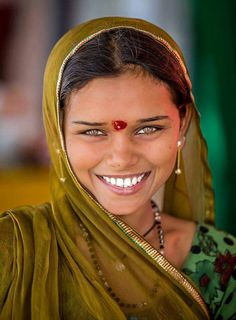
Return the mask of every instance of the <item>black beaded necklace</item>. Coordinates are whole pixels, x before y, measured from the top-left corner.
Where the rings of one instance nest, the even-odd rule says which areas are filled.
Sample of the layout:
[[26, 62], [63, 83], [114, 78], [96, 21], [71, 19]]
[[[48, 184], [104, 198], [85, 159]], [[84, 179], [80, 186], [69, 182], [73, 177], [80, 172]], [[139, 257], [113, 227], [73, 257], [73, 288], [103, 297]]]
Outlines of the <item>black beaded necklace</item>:
[[159, 251], [163, 256], [164, 252], [164, 235], [161, 223], [161, 217], [159, 208], [157, 204], [152, 200], [151, 203], [152, 208], [154, 215], [154, 222], [152, 226], [143, 234], [143, 237], [146, 237], [156, 226], [158, 234], [159, 238]]
[[[145, 301], [138, 303], [125, 303], [118, 297], [109, 284], [103, 272], [97, 259], [95, 251], [93, 247], [91, 237], [88, 230], [86, 228], [81, 222], [80, 225], [83, 237], [87, 244], [90, 256], [96, 271], [102, 282], [111, 297], [117, 302], [119, 306], [125, 308], [130, 309], [143, 308], [149, 304]], [[159, 252], [164, 255], [164, 238], [163, 231], [161, 225], [161, 218], [159, 209], [156, 203], [153, 200], [151, 203], [154, 215], [154, 222], [150, 229], [142, 236], [144, 237], [152, 231], [156, 225], [157, 229], [159, 238]], [[116, 267], [117, 271], [122, 271], [126, 268], [122, 263], [118, 263]], [[155, 286], [150, 290], [150, 295], [156, 294], [157, 290], [157, 285], [153, 285]]]

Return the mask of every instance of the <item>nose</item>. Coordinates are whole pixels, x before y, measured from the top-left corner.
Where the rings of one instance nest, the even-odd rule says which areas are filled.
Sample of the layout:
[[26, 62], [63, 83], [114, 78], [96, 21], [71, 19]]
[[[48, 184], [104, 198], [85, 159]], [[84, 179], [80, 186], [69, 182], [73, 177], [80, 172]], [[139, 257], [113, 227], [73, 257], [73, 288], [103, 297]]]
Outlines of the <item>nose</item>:
[[123, 135], [118, 133], [116, 137], [112, 139], [109, 150], [107, 154], [107, 163], [111, 168], [115, 168], [119, 169], [119, 171], [131, 168], [137, 164], [139, 157], [137, 146], [133, 143], [129, 137]]

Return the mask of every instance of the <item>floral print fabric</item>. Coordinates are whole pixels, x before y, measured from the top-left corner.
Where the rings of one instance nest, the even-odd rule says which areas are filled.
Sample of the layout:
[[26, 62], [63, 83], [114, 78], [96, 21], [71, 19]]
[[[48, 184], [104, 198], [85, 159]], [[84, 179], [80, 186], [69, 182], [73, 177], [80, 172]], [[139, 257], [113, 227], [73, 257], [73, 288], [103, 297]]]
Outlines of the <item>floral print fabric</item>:
[[197, 228], [190, 252], [182, 268], [182, 270], [195, 284], [200, 290], [209, 308], [212, 319], [221, 320], [232, 320], [236, 319], [236, 240], [233, 236], [218, 230], [212, 226], [204, 224], [199, 224]]

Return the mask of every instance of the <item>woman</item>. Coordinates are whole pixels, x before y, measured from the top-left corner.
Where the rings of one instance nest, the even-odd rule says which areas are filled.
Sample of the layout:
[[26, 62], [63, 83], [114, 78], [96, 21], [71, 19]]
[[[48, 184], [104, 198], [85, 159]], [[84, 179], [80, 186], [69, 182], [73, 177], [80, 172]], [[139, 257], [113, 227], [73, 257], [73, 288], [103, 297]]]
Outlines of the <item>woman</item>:
[[180, 49], [172, 39], [161, 29], [145, 21], [136, 19], [112, 17], [89, 21], [69, 31], [57, 44], [50, 55], [46, 69], [44, 87], [44, 118], [48, 142], [52, 160], [51, 177], [51, 202], [40, 206], [19, 208], [2, 214], [0, 222], [0, 277], [2, 285], [0, 293], [1, 319], [210, 319], [235, 319], [236, 279], [235, 273], [236, 255], [235, 238], [205, 223], [213, 223], [213, 196], [210, 173], [207, 164], [206, 147], [200, 131], [198, 113], [195, 107], [189, 78]]

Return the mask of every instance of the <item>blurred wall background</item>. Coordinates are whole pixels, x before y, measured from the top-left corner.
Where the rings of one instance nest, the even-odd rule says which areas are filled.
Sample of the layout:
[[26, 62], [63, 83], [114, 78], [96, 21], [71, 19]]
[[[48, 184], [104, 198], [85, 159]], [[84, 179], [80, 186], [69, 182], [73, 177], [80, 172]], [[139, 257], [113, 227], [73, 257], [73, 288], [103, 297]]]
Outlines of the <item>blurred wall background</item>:
[[214, 184], [216, 195], [216, 222], [218, 226], [236, 234], [236, 215], [234, 211], [234, 188], [235, 174], [234, 163], [236, 159], [235, 150], [235, 142], [236, 134], [234, 130], [236, 99], [234, 93], [234, 89], [236, 70], [236, 42], [234, 34], [235, 26], [234, 14], [236, 3], [232, 0], [222, 2], [218, 0], [197, 0], [80, 0], [0, 0], [0, 162], [0, 210], [28, 203], [36, 203], [49, 199], [48, 181], [48, 165], [49, 161], [42, 123], [41, 107], [43, 72], [47, 57], [53, 45], [63, 33], [76, 24], [92, 18], [109, 15], [137, 17], [146, 19], [162, 27], [173, 36], [183, 50], [193, 82], [194, 92], [199, 109], [202, 115], [202, 127], [209, 146], [209, 156], [214, 178]]

